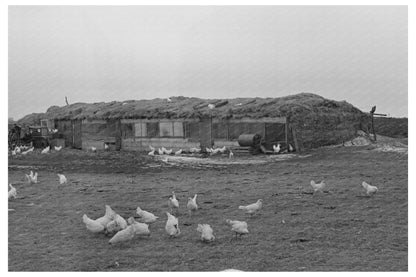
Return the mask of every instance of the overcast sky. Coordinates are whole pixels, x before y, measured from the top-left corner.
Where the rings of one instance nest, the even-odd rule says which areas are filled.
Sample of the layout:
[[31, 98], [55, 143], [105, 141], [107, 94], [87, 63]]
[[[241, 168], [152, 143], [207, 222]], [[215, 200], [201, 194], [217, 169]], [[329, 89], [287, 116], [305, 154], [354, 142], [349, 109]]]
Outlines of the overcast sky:
[[66, 95], [70, 103], [161, 98], [179, 95], [209, 98], [262, 97], [277, 97], [303, 92], [315, 93], [334, 100], [346, 100], [364, 111], [369, 111], [372, 105], [377, 105], [377, 112], [387, 113], [393, 116], [408, 116], [407, 103], [407, 7], [403, 6], [343, 6], [333, 7], [311, 6], [164, 6], [160, 7], [144, 6], [105, 7], [95, 6], [11, 6], [9, 10], [9, 116], [16, 119], [33, 112], [44, 112], [52, 105], [64, 106]]

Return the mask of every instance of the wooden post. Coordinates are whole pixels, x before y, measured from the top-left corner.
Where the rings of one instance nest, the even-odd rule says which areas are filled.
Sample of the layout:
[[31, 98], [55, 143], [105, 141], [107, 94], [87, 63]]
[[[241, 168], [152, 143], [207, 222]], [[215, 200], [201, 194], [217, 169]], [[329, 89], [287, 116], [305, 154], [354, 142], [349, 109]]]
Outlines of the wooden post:
[[297, 139], [295, 128], [292, 127], [291, 130], [292, 130], [292, 134], [296, 150], [296, 151], [300, 153], [302, 151]]
[[373, 129], [374, 141], [377, 141], [375, 129], [374, 122], [374, 115], [375, 114], [371, 113], [372, 128]]
[[285, 129], [285, 135], [286, 149], [288, 153], [289, 151], [288, 136], [288, 123], [286, 118]]

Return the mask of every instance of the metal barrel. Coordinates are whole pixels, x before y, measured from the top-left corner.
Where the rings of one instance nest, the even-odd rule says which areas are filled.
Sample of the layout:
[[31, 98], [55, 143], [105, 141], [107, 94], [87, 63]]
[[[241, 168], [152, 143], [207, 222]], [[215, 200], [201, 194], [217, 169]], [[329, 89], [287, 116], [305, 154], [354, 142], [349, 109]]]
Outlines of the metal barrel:
[[247, 146], [256, 147], [260, 145], [262, 136], [258, 134], [243, 134], [238, 137], [238, 142], [240, 146]]

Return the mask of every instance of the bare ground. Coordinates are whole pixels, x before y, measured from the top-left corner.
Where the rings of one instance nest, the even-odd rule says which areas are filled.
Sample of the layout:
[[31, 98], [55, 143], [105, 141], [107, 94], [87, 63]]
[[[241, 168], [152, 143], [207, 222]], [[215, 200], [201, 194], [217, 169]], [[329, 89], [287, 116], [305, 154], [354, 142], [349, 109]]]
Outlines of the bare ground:
[[[8, 222], [9, 238], [8, 253], [9, 271], [215, 271], [232, 268], [248, 271], [408, 271], [408, 171], [407, 154], [391, 152], [377, 152], [366, 146], [360, 147], [321, 149], [311, 152], [309, 156], [284, 160], [268, 159], [267, 163], [216, 165], [167, 164], [157, 159], [131, 152], [108, 152], [90, 153], [67, 149], [46, 155], [35, 153], [19, 158], [9, 158], [9, 182], [15, 184], [19, 198], [9, 200], [9, 217]], [[109, 236], [89, 233], [80, 219], [84, 213], [93, 218], [103, 216], [105, 203], [111, 205], [114, 210], [124, 217], [134, 216], [137, 205], [162, 217], [150, 227], [152, 234], [150, 238], [138, 238], [128, 243], [112, 246], [108, 244]], [[181, 204], [179, 223], [182, 233], [179, 238], [169, 239], [164, 230], [168, 196], [174, 189]], [[247, 221], [250, 233], [240, 239], [232, 239], [230, 228], [225, 222], [227, 218]], [[198, 223], [208, 223], [213, 227], [216, 241], [210, 245], [200, 242], [196, 228]], [[260, 214], [250, 217], [236, 207], [254, 202], [260, 198], [264, 200], [264, 206]], [[186, 214], [186, 200], [197, 192], [200, 209], [189, 219]], [[326, 179], [327, 192], [314, 195], [308, 182], [312, 180]], [[365, 196], [360, 183], [364, 180], [379, 187], [379, 194], [370, 198]], [[24, 174], [31, 170], [38, 170], [40, 183], [32, 185], [25, 184]], [[65, 173], [70, 184], [59, 185], [56, 173]], [[244, 160], [250, 157], [235, 157]], [[223, 157], [214, 159], [227, 160]]]

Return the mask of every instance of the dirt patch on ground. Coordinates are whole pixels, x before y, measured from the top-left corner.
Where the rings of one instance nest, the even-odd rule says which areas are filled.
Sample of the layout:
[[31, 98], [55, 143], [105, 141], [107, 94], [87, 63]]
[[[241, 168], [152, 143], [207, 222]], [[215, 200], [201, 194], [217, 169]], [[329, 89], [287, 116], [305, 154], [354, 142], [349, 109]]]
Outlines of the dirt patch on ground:
[[[91, 153], [67, 149], [44, 156], [36, 152], [27, 156], [9, 159], [9, 182], [14, 184], [18, 192], [18, 198], [9, 201], [8, 228], [8, 265], [10, 271], [214, 271], [232, 268], [249, 271], [408, 271], [408, 174], [407, 155], [390, 152], [379, 152], [358, 147], [337, 147], [313, 151], [307, 157], [253, 164], [230, 164], [213, 167], [192, 168], [187, 166], [169, 165], [147, 156], [132, 152], [105, 152]], [[160, 220], [150, 226], [151, 238], [137, 239], [115, 247], [108, 244], [109, 237], [88, 233], [80, 218], [85, 213], [93, 219], [103, 215], [105, 203], [124, 217], [134, 216], [137, 205], [160, 216]], [[166, 220], [167, 200], [172, 189], [176, 192], [180, 205], [179, 223], [182, 233], [177, 239], [169, 239], [164, 230]], [[247, 220], [250, 233], [241, 239], [234, 239], [225, 219]], [[212, 225], [217, 239], [211, 244], [201, 243], [196, 229], [198, 222]], [[238, 210], [238, 206], [255, 202], [263, 198], [264, 208], [258, 215], [251, 217]], [[190, 219], [186, 214], [186, 200], [197, 192], [200, 209]], [[309, 183], [312, 178], [317, 181], [325, 179], [328, 187], [324, 193], [313, 194]], [[361, 186], [362, 180], [379, 187], [376, 197], [366, 197]], [[39, 173], [39, 184], [26, 185], [24, 174], [35, 168]], [[59, 185], [56, 173], [64, 173], [70, 182], [65, 185]]]

